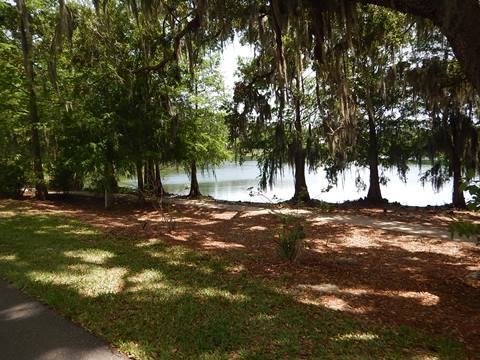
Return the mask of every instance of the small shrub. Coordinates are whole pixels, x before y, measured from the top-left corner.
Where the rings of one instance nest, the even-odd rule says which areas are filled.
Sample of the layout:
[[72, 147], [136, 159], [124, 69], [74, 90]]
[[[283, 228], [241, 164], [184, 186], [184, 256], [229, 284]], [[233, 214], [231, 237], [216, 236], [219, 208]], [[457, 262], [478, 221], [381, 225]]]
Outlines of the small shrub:
[[332, 206], [326, 202], [324, 201], [320, 201], [318, 205], [319, 210], [323, 212], [330, 212], [332, 210]]
[[480, 224], [476, 224], [471, 222], [465, 222], [459, 221], [453, 223], [449, 225], [449, 229], [450, 237], [453, 241], [454, 235], [463, 236], [470, 240], [473, 238], [476, 240], [476, 244], [479, 245], [480, 243]]
[[463, 181], [461, 187], [461, 191], [466, 191], [470, 194], [471, 198], [467, 203], [467, 208], [472, 211], [480, 211], [480, 181], [472, 179], [475, 177], [475, 172], [469, 171], [466, 177]]
[[50, 177], [49, 186], [54, 189], [61, 191], [66, 192], [73, 190], [81, 190], [83, 187], [83, 181], [76, 171], [72, 167], [62, 163], [58, 162], [53, 168], [50, 173]]
[[[160, 214], [160, 218], [163, 224], [165, 224], [167, 228], [167, 232], [170, 233], [174, 231], [177, 227], [176, 216], [177, 210], [174, 203], [165, 200], [162, 193], [159, 195], [155, 190], [152, 194], [153, 198], [152, 204], [156, 211]], [[145, 193], [141, 193], [144, 198], [147, 198], [149, 195]]]
[[467, 190], [471, 196], [471, 200], [468, 201], [467, 206], [468, 209], [474, 211], [479, 211], [480, 209], [480, 187], [478, 182], [473, 182], [466, 186], [465, 188], [466, 192]]
[[17, 162], [13, 161], [14, 162], [4, 162], [0, 163], [0, 197], [20, 198], [23, 194], [28, 178], [27, 172], [25, 168], [25, 165], [18, 161]]
[[293, 225], [299, 222], [299, 217], [291, 214], [283, 213], [279, 213], [278, 216], [282, 224], [286, 226]]
[[164, 203], [161, 210], [162, 220], [163, 223], [166, 224], [168, 233], [169, 233], [173, 232], [176, 228], [177, 224], [175, 216], [176, 211], [175, 204], [169, 203]]
[[298, 221], [292, 225], [284, 224], [280, 233], [278, 247], [280, 257], [293, 263], [296, 261], [304, 248], [304, 240], [306, 235], [303, 227]]

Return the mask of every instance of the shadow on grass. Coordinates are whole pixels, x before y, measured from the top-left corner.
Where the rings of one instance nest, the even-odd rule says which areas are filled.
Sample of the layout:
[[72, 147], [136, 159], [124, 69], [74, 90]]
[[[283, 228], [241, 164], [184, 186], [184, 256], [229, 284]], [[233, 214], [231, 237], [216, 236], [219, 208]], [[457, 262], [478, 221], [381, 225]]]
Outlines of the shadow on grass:
[[52, 307], [110, 341], [115, 347], [139, 359], [162, 358], [228, 359], [299, 358], [345, 359], [382, 358], [421, 359], [432, 354], [441, 359], [459, 359], [464, 356], [460, 346], [448, 340], [426, 337], [408, 328], [400, 327], [389, 329], [365, 325], [346, 315], [317, 306], [300, 303], [274, 284], [254, 279], [235, 264], [198, 251], [157, 242], [138, 241], [101, 234], [92, 228], [73, 220], [59, 217], [18, 216], [12, 217], [0, 217], [0, 274], [28, 293], [36, 296]]

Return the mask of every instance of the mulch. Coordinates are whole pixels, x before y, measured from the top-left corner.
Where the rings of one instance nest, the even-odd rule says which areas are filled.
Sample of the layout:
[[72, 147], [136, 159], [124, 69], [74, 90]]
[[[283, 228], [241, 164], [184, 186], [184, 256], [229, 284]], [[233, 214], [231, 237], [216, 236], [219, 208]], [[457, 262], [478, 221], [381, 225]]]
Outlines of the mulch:
[[[236, 206], [231, 210], [200, 207], [194, 203], [177, 204], [170, 208], [166, 218], [174, 219], [169, 224], [161, 213], [147, 205], [142, 206], [129, 203], [119, 203], [110, 211], [103, 210], [101, 200], [72, 197], [62, 200], [44, 202], [26, 201], [33, 211], [73, 216], [114, 235], [128, 236], [137, 241], [151, 241], [158, 239], [168, 243], [198, 249], [234, 259], [255, 277], [281, 280], [286, 290], [295, 294], [299, 301], [349, 313], [367, 322], [385, 325], [409, 325], [429, 334], [453, 337], [461, 341], [472, 354], [480, 354], [480, 282], [467, 279], [473, 271], [480, 271], [480, 247], [469, 243], [414, 236], [378, 229], [336, 223], [316, 224], [306, 218], [304, 224], [307, 236], [306, 243], [307, 247], [296, 264], [286, 263], [279, 258], [276, 249], [276, 241], [281, 224], [279, 217], [267, 212], [246, 210], [240, 212]], [[445, 210], [369, 209], [334, 210], [339, 213], [368, 215], [383, 219], [420, 223], [443, 227], [462, 214]], [[476, 221], [475, 215], [468, 213], [463, 216]]]

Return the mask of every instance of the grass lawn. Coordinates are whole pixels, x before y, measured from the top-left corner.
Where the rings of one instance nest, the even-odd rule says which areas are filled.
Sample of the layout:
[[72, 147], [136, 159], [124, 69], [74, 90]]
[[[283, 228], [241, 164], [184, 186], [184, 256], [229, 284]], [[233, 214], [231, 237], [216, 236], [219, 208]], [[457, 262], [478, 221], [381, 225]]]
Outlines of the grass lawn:
[[21, 203], [0, 202], [0, 275], [27, 293], [40, 299], [53, 308], [104, 338], [121, 351], [138, 359], [278, 359], [282, 358], [337, 359], [459, 359], [466, 358], [460, 345], [447, 339], [431, 338], [407, 327], [385, 328], [364, 324], [347, 315], [317, 306], [300, 303], [278, 284], [254, 278], [232, 260], [217, 258], [211, 255], [177, 246], [168, 246], [158, 241], [113, 237], [73, 219], [55, 216], [29, 215], [22, 214]]

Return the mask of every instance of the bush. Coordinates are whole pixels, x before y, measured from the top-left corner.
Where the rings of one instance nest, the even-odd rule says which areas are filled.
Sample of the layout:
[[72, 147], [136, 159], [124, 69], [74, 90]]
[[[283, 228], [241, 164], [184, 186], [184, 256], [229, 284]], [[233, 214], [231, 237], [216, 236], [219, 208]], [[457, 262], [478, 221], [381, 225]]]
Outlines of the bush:
[[468, 191], [471, 196], [472, 197], [470, 201], [468, 201], [467, 206], [468, 209], [474, 211], [479, 211], [480, 209], [480, 187], [478, 182], [471, 182], [471, 183], [465, 186], [465, 190]]
[[278, 249], [280, 257], [293, 263], [297, 260], [302, 251], [304, 247], [305, 232], [303, 227], [298, 220], [294, 223], [292, 225], [290, 217], [287, 224], [283, 224], [282, 229], [280, 233], [279, 240]]
[[0, 162], [0, 197], [19, 198], [22, 196], [27, 183], [28, 176], [24, 164], [20, 161], [10, 161], [8, 162]]
[[476, 175], [474, 171], [469, 171], [466, 177], [463, 181], [461, 187], [461, 191], [466, 191], [470, 194], [471, 198], [467, 203], [467, 208], [472, 211], [480, 211], [480, 180], [474, 180], [475, 175]]
[[455, 235], [466, 237], [468, 240], [475, 239], [477, 244], [480, 244], [480, 224], [476, 224], [468, 221], [463, 222], [459, 221], [453, 223], [449, 225], [449, 229], [450, 237], [453, 241]]
[[53, 168], [50, 173], [50, 179], [49, 184], [51, 188], [61, 191], [67, 192], [71, 190], [81, 190], [83, 186], [83, 182], [81, 178], [77, 174], [75, 170], [68, 166], [58, 161]]
[[324, 201], [319, 201], [318, 206], [319, 210], [323, 212], [330, 212], [332, 210], [332, 206], [326, 202]]

